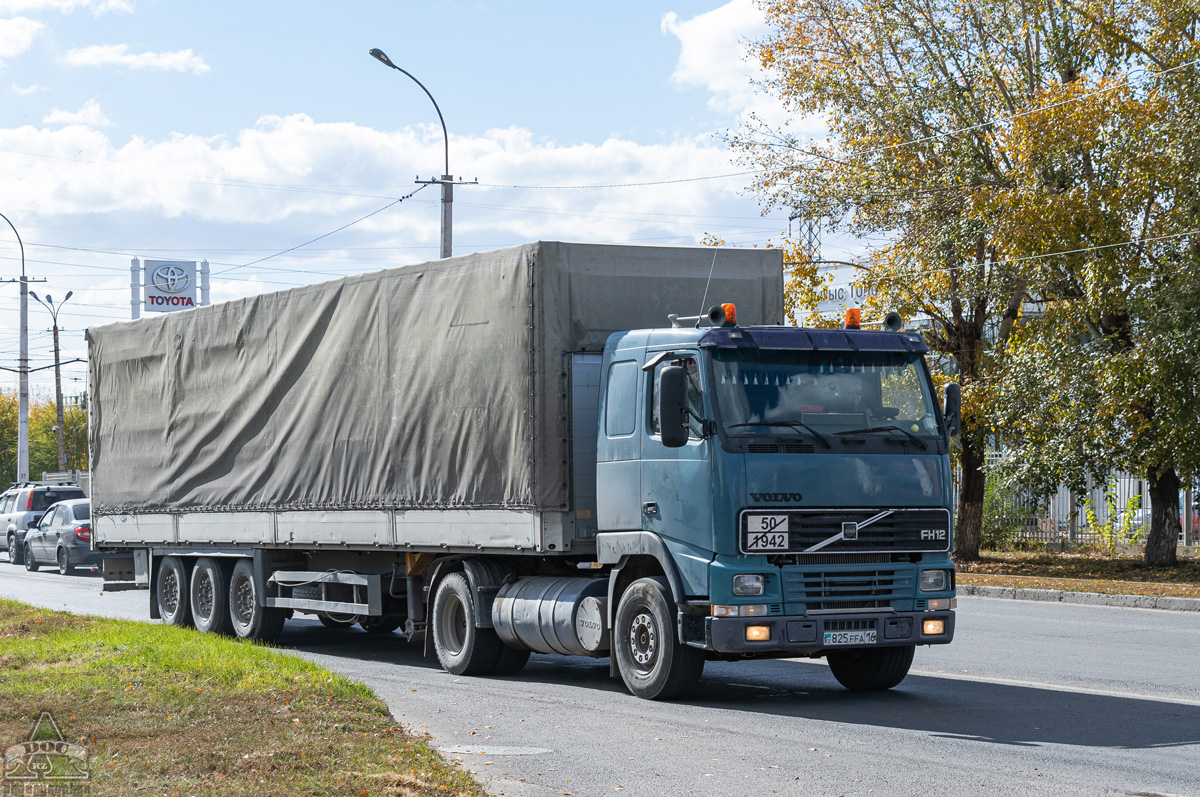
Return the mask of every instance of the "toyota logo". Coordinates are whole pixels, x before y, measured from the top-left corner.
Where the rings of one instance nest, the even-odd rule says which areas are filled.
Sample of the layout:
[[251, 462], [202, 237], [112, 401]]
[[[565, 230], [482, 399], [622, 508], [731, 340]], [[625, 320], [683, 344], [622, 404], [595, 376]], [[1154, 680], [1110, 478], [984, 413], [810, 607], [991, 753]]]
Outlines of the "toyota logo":
[[155, 288], [163, 293], [180, 293], [188, 288], [191, 278], [189, 272], [185, 269], [175, 265], [163, 265], [154, 270], [152, 274], [152, 281]]

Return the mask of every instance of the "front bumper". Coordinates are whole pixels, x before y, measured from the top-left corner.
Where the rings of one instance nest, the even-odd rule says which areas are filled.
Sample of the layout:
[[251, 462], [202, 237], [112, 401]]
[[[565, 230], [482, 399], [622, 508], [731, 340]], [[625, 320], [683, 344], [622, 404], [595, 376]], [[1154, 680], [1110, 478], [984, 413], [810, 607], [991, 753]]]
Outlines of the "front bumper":
[[[770, 616], [741, 618], [705, 617], [703, 627], [703, 639], [685, 639], [690, 645], [719, 653], [776, 655], [784, 653], [800, 656], [814, 656], [830, 650], [891, 646], [944, 644], [951, 642], [954, 634], [955, 611], [949, 610], [928, 612], [875, 612]], [[876, 643], [850, 645], [829, 645], [825, 643], [826, 633], [874, 630]], [[769, 637], [762, 641], [748, 641], [745, 634], [748, 626], [769, 626]], [[935, 635], [924, 634], [923, 623], [927, 620], [943, 620], [944, 633]]]

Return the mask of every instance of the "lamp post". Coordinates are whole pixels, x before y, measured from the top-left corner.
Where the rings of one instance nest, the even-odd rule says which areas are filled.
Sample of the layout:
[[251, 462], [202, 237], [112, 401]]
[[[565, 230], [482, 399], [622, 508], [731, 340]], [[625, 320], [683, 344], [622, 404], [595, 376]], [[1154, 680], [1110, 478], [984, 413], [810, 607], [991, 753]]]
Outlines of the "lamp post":
[[452, 221], [453, 179], [449, 172], [448, 149], [448, 134], [441, 111], [431, 93], [415, 76], [393, 63], [383, 51], [374, 47], [368, 53], [385, 65], [402, 73], [415, 82], [426, 94], [433, 104], [443, 130], [445, 154], [444, 171], [440, 180], [430, 182], [440, 182], [442, 192], [441, 235], [441, 258], [451, 257], [452, 243]]
[[61, 473], [66, 471], [65, 443], [64, 436], [64, 416], [60, 366], [59, 330], [57, 318], [58, 313], [61, 308], [72, 296], [74, 292], [68, 291], [63, 300], [56, 305], [51, 296], [47, 294], [44, 301], [35, 293], [29, 292], [32, 297], [50, 311], [53, 321], [53, 337], [56, 392], [57, 436], [58, 468]]
[[7, 216], [0, 215], [12, 229], [17, 238], [21, 253], [19, 356], [18, 364], [19, 382], [18, 435], [18, 458], [16, 479], [18, 483], [28, 481], [29, 452], [28, 439], [29, 406], [28, 361], [28, 305], [29, 285], [25, 270], [25, 261], [23, 243], [15, 227]]

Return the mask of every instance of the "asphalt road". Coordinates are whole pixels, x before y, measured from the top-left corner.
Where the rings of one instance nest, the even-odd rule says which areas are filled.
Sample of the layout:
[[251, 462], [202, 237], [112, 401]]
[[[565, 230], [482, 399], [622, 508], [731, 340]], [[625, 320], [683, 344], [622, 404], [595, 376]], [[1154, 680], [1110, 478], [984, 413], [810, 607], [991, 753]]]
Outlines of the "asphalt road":
[[[517, 676], [489, 679], [451, 677], [396, 636], [382, 639], [357, 631], [328, 631], [314, 621], [292, 620], [280, 644], [371, 686], [403, 724], [432, 735], [435, 745], [476, 772], [493, 793], [512, 796], [626, 793], [637, 795], [1022, 795], [1200, 795], [1200, 614], [973, 598], [960, 600], [956, 642], [918, 651], [912, 674], [891, 692], [862, 695], [842, 691], [823, 663], [802, 661], [709, 663], [700, 693], [688, 701], [655, 703], [634, 699], [609, 677], [607, 660], [538, 656]], [[30, 574], [0, 561], [0, 595], [56, 609], [134, 619], [148, 618], [146, 592], [100, 594], [100, 579], [93, 575]]]

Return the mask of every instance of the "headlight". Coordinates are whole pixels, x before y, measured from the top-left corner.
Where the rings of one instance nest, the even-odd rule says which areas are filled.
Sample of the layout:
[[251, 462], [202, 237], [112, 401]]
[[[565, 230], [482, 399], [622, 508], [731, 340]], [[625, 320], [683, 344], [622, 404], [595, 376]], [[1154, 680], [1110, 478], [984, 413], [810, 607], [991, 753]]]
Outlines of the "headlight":
[[754, 604], [750, 605], [712, 605], [711, 610], [712, 615], [716, 617], [737, 617], [766, 616], [768, 613], [768, 606], [764, 604]]
[[942, 570], [923, 570], [920, 575], [920, 590], [928, 592], [931, 591], [942, 591], [946, 589], [947, 582], [946, 571]]
[[733, 577], [733, 595], [741, 597], [745, 597], [760, 596], [764, 594], [764, 576], [760, 574], [738, 574]]

